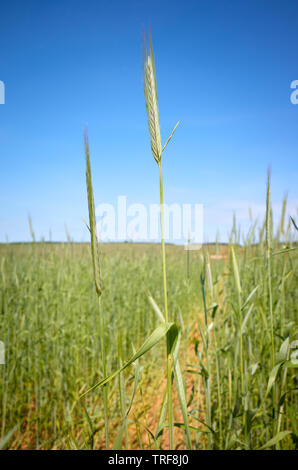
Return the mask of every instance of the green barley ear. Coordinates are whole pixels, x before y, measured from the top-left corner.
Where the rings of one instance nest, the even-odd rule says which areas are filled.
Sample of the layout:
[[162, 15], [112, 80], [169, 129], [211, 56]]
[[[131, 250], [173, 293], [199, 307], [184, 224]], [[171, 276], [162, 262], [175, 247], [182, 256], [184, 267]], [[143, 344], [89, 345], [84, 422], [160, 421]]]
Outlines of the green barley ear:
[[159, 164], [161, 159], [162, 149], [161, 143], [160, 122], [158, 106], [158, 100], [156, 78], [155, 67], [152, 44], [151, 35], [150, 36], [150, 56], [148, 53], [146, 45], [145, 34], [143, 36], [143, 79], [144, 91], [147, 115], [149, 132], [150, 133], [151, 147], [153, 155], [157, 163]]
[[146, 43], [145, 34], [143, 31], [143, 82], [145, 99], [147, 116], [152, 152], [156, 161], [160, 166], [162, 153], [164, 151], [172, 137], [180, 121], [178, 121], [163, 147], [161, 143], [160, 120], [159, 116], [157, 87], [155, 66], [152, 42], [151, 33], [149, 31], [150, 52], [150, 56], [148, 53]]
[[241, 296], [242, 292], [241, 285], [240, 276], [237, 258], [235, 253], [233, 245], [231, 245], [230, 249], [231, 257], [231, 261], [233, 274], [236, 288], [237, 295], [238, 297], [239, 309], [241, 309]]
[[279, 242], [280, 240], [280, 236], [285, 234], [285, 218], [287, 206], [287, 193], [284, 197], [282, 205], [282, 210], [280, 222], [277, 236], [278, 240]]
[[93, 266], [95, 286], [98, 295], [101, 295], [100, 274], [99, 258], [98, 247], [98, 243], [96, 231], [96, 224], [93, 192], [92, 185], [91, 172], [88, 135], [87, 131], [85, 131], [84, 136], [84, 141], [86, 161], [86, 179], [88, 198], [89, 220], [89, 228], [91, 236], [91, 249]]

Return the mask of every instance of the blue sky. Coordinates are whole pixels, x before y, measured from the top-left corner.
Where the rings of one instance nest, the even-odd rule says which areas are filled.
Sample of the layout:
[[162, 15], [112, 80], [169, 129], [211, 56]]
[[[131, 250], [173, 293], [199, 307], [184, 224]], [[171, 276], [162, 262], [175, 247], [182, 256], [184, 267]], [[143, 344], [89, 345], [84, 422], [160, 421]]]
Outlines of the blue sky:
[[83, 143], [83, 128], [88, 125], [96, 206], [102, 202], [116, 204], [118, 195], [126, 195], [129, 203], [158, 203], [158, 169], [151, 154], [146, 118], [142, 81], [142, 28], [151, 25], [156, 65], [162, 137], [164, 142], [178, 119], [180, 124], [163, 157], [165, 203], [204, 203], [204, 231], [206, 240], [213, 241], [218, 228], [224, 241], [232, 223], [233, 211], [244, 228], [248, 226], [248, 207], [260, 218], [265, 208], [266, 173], [269, 163], [272, 169], [272, 203], [277, 218], [284, 193], [288, 192], [289, 212], [296, 217], [297, 202], [298, 106], [291, 103], [291, 82], [298, 79], [298, 25], [297, 6], [293, 0], [268, 0], [124, 1], [65, 0], [21, 1], [12, 0], [1, 4], [0, 19], [0, 78], [5, 84], [5, 104], [0, 106], [0, 241], [18, 241], [30, 239], [27, 217], [31, 214], [37, 238], [48, 237], [51, 229], [53, 240], [65, 240], [65, 223], [74, 240], [88, 240], [88, 234], [81, 218], [87, 216]]

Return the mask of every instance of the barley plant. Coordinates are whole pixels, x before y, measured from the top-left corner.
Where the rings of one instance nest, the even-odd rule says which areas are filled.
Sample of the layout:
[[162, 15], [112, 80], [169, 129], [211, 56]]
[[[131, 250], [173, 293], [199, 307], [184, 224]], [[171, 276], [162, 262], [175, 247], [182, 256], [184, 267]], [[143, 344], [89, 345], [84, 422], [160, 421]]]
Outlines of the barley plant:
[[[164, 314], [165, 322], [169, 322], [167, 291], [166, 258], [164, 234], [163, 178], [162, 175], [162, 153], [170, 140], [178, 124], [178, 122], [174, 128], [164, 147], [162, 149], [161, 141], [160, 122], [158, 104], [157, 84], [151, 34], [150, 35], [150, 55], [148, 53], [144, 36], [143, 53], [143, 72], [144, 92], [151, 146], [153, 156], [159, 168], [160, 194], [160, 212], [161, 234], [162, 256], [163, 281], [164, 303]], [[170, 449], [174, 449], [173, 409], [172, 408], [172, 374], [173, 356], [171, 353], [171, 338], [170, 333], [167, 336], [167, 394], [168, 412], [169, 434], [169, 445]], [[185, 414], [185, 423], [189, 435], [187, 414]], [[183, 409], [185, 408], [184, 397], [183, 395]]]
[[162, 161], [163, 153], [177, 125], [163, 147], [161, 137], [154, 58], [151, 37], [148, 51], [144, 40], [143, 77], [151, 150], [159, 171], [161, 244], [98, 243], [91, 172], [91, 156], [87, 133], [84, 138], [89, 219], [86, 229], [91, 243], [75, 243], [66, 227], [67, 243], [57, 243], [39, 238], [34, 226], [34, 214], [28, 218], [31, 243], [0, 243], [0, 339], [5, 361], [0, 366], [0, 449], [196, 449], [250, 450], [257, 449], [295, 450], [298, 443], [297, 414], [297, 214], [287, 211], [288, 197], [284, 198], [280, 220], [272, 210], [270, 170], [264, 188], [264, 219], [255, 219], [250, 211], [251, 224], [247, 233], [243, 233], [235, 214], [228, 244], [222, 244], [218, 235], [215, 244], [204, 244], [201, 250], [185, 252], [183, 247], [165, 243]]

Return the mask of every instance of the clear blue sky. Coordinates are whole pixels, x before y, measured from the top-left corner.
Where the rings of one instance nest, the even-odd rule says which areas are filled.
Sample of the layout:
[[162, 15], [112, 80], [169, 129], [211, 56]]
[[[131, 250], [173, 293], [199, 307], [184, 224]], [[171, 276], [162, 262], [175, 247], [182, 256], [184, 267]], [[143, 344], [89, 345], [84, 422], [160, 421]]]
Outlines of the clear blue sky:
[[0, 106], [0, 241], [17, 241], [30, 239], [27, 217], [31, 213], [37, 238], [48, 237], [51, 228], [53, 240], [65, 240], [65, 223], [74, 240], [88, 240], [88, 234], [81, 219], [87, 215], [82, 129], [88, 124], [91, 152], [95, 202], [116, 203], [118, 195], [127, 195], [129, 203], [143, 203], [158, 202], [158, 169], [151, 154], [147, 126], [142, 83], [142, 28], [151, 25], [157, 73], [162, 136], [164, 142], [176, 121], [182, 122], [164, 155], [165, 200], [169, 203], [203, 203], [205, 208], [205, 239], [212, 241], [218, 228], [224, 240], [232, 223], [233, 209], [242, 225], [247, 224], [249, 206], [256, 216], [263, 212], [265, 202], [266, 170], [270, 163], [272, 170], [272, 202], [277, 215], [284, 193], [288, 191], [290, 213], [295, 216], [297, 205], [298, 106], [290, 102], [290, 83], [298, 78], [298, 3], [292, 0], [271, 0], [121, 1], [65, 0], [21, 1], [11, 0], [0, 5], [0, 78], [5, 84], [5, 104]]

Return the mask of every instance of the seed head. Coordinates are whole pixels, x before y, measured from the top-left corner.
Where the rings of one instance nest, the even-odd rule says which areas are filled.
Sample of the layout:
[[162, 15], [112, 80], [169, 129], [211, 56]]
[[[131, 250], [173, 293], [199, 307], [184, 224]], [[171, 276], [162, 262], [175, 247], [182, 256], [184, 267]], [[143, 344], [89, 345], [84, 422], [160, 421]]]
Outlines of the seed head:
[[151, 35], [150, 38], [150, 55], [148, 55], [145, 39], [144, 40], [143, 65], [143, 75], [144, 91], [147, 115], [149, 132], [150, 133], [151, 147], [153, 155], [157, 163], [159, 164], [161, 159], [162, 149], [161, 142], [160, 123], [158, 105], [158, 101], [156, 80], [155, 67], [152, 46]]

